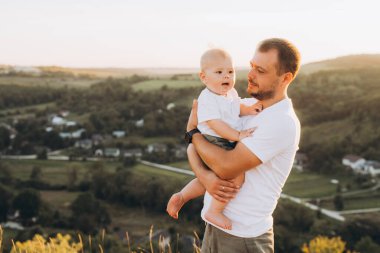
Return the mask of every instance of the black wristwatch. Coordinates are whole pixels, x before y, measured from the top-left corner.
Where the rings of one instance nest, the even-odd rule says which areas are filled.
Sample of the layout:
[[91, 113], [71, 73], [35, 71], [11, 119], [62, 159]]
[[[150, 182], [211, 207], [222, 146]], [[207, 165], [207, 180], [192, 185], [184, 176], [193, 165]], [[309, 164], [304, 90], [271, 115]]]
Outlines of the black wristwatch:
[[190, 144], [191, 142], [192, 144], [192, 138], [195, 133], [200, 133], [199, 129], [198, 128], [194, 128], [196, 129], [192, 129], [191, 131], [185, 133], [185, 141]]

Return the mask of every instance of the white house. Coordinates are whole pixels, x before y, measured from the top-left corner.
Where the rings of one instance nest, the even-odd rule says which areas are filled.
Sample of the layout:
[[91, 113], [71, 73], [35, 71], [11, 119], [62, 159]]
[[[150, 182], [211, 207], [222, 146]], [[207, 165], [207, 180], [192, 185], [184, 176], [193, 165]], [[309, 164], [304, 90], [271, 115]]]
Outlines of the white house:
[[306, 164], [307, 164], [308, 159], [306, 155], [307, 154], [297, 152], [295, 156], [295, 158], [293, 164], [293, 168], [294, 168], [300, 171], [304, 171], [302, 170], [304, 169]]
[[54, 116], [51, 121], [52, 124], [56, 126], [60, 126], [66, 124], [66, 120], [63, 118], [58, 116]]
[[141, 120], [137, 120], [135, 123], [135, 126], [138, 128], [140, 128], [144, 126], [144, 119], [139, 119]]
[[380, 175], [380, 162], [376, 161], [366, 161], [364, 165], [362, 171], [363, 169], [363, 174], [369, 174], [374, 177], [375, 176]]
[[169, 103], [168, 105], [167, 103], [166, 109], [169, 110], [173, 109], [176, 105], [174, 104], [176, 103]]
[[356, 172], [360, 171], [364, 165], [366, 161], [364, 158], [354, 155], [350, 154], [343, 157], [342, 162], [343, 165], [350, 167]]
[[121, 138], [125, 136], [125, 131], [117, 130], [115, 131], [114, 132], [113, 130], [112, 135], [117, 138]]
[[102, 149], [97, 149], [94, 154], [96, 155], [94, 156], [100, 157], [104, 156], [102, 155], [104, 154]]
[[65, 123], [66, 127], [76, 126], [77, 124], [77, 122], [73, 121], [66, 121]]
[[120, 150], [117, 148], [105, 148], [104, 151], [104, 156], [107, 157], [119, 157], [120, 155]]
[[172, 149], [171, 150], [174, 156], [179, 159], [183, 159], [187, 158], [187, 146], [185, 145], [181, 145], [177, 144], [179, 145], [174, 145], [176, 146]]
[[75, 142], [75, 147], [86, 149], [91, 149], [92, 147], [92, 140], [88, 139], [84, 139], [86, 140], [79, 140]]
[[158, 143], [152, 143], [154, 144], [149, 144], [146, 149], [146, 152], [149, 153], [163, 153], [167, 152], [167, 146], [166, 144]]
[[72, 138], [76, 138], [76, 139], [80, 138], [83, 132], [86, 132], [86, 130], [82, 128], [83, 129], [79, 129], [71, 133], [72, 137]]
[[130, 157], [141, 158], [142, 156], [142, 150], [139, 148], [135, 148], [137, 149], [129, 149], [124, 151], [124, 157]]
[[59, 135], [62, 139], [71, 138], [72, 137], [71, 133], [66, 132], [63, 132], [59, 133]]

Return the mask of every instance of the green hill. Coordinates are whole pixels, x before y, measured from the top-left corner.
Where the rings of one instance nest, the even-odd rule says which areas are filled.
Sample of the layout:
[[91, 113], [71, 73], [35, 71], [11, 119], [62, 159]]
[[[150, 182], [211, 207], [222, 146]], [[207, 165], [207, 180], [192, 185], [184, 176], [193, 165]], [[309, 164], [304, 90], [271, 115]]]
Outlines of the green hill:
[[317, 62], [314, 62], [306, 64], [301, 67], [300, 73], [305, 74], [309, 74], [314, 73], [320, 71], [328, 70], [351, 69], [359, 69], [372, 68], [380, 66], [380, 54], [364, 54], [360, 55], [354, 55], [344, 56], [333, 59], [325, 60]]
[[380, 154], [380, 115], [378, 111], [380, 107], [380, 67], [374, 66], [370, 68], [349, 68], [345, 66], [368, 66], [368, 63], [356, 63], [357, 58], [352, 57], [353, 64], [349, 64], [349, 58], [345, 58], [341, 65], [334, 63], [336, 69], [316, 72], [306, 75], [299, 75], [290, 88], [289, 92], [300, 119], [302, 126], [301, 150], [308, 153], [314, 168], [324, 170], [332, 170], [332, 164], [339, 164], [344, 155], [352, 153], [371, 159], [379, 160]]

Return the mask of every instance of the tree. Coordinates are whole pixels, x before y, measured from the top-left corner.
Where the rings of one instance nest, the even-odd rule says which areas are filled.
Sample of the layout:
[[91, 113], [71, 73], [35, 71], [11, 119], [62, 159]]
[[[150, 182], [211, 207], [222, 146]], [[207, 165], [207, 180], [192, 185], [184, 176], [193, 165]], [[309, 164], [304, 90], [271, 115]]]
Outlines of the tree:
[[0, 181], [9, 182], [11, 181], [12, 177], [12, 175], [8, 165], [0, 160]]
[[354, 248], [361, 253], [367, 253], [380, 252], [380, 245], [376, 243], [368, 236], [365, 236], [361, 238], [359, 242], [356, 243]]
[[8, 129], [4, 127], [0, 127], [0, 150], [2, 150], [6, 148], [10, 145], [10, 133]]
[[30, 176], [30, 179], [36, 181], [41, 181], [42, 177], [42, 169], [38, 166], [33, 166]]
[[344, 209], [344, 201], [343, 197], [339, 194], [335, 196], [333, 200], [334, 205], [336, 210], [340, 211]]
[[67, 186], [69, 190], [74, 188], [72, 187], [76, 186], [75, 185], [77, 181], [78, 177], [78, 172], [79, 166], [75, 164], [74, 164], [69, 167], [67, 171]]
[[375, 213], [369, 214], [363, 214], [356, 216], [352, 218], [348, 218], [342, 225], [339, 232], [350, 247], [354, 247], [360, 240], [362, 240], [363, 235], [368, 236], [376, 243], [380, 245], [380, 215]]
[[47, 160], [48, 156], [47, 151], [45, 148], [42, 149], [37, 152], [37, 159], [42, 160]]
[[85, 193], [78, 196], [73, 202], [71, 206], [72, 214], [71, 218], [73, 222], [74, 227], [75, 227], [86, 233], [95, 233], [97, 228], [101, 227], [105, 227], [111, 223], [111, 218], [105, 206], [90, 193]]
[[10, 206], [12, 195], [11, 191], [7, 190], [4, 186], [0, 185], [0, 222], [3, 222], [7, 220], [7, 216]]
[[26, 190], [21, 191], [15, 198], [13, 202], [13, 208], [20, 211], [20, 217], [25, 221], [31, 218], [36, 217], [38, 216], [40, 208], [42, 203], [40, 195], [38, 191], [30, 189], [26, 189]]

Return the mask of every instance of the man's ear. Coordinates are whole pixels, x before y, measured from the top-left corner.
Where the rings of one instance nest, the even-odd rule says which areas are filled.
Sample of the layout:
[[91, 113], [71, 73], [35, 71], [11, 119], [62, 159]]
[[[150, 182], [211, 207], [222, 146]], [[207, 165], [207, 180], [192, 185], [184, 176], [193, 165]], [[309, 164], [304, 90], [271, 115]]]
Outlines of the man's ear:
[[288, 85], [292, 82], [293, 78], [293, 74], [290, 72], [288, 72], [284, 74], [282, 79], [282, 83], [286, 85]]

